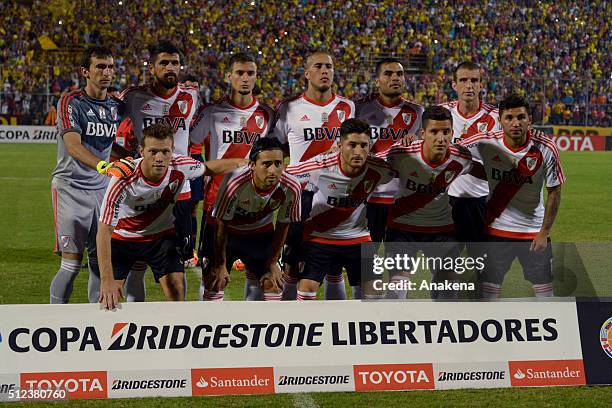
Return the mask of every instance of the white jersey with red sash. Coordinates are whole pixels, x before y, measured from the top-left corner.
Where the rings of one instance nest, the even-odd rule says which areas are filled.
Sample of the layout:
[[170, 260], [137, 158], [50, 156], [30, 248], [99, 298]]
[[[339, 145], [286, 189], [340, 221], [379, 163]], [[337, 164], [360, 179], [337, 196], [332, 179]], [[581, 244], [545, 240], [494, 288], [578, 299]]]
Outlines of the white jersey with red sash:
[[[362, 101], [356, 103], [356, 117], [370, 124], [371, 154], [385, 154], [393, 144], [408, 134], [416, 134], [421, 127], [422, 115], [424, 111], [423, 106], [409, 101], [403, 98], [396, 106], [386, 106], [378, 96], [372, 96]], [[388, 183], [378, 186], [370, 197], [369, 202], [385, 204], [392, 204], [398, 187], [398, 178]]]
[[189, 157], [174, 155], [165, 175], [159, 182], [155, 183], [148, 180], [144, 177], [140, 165], [143, 159], [136, 159], [137, 168], [134, 174], [126, 179], [112, 178], [106, 191], [101, 208], [99, 222], [116, 227], [112, 235], [114, 239], [136, 242], [146, 242], [154, 240], [166, 235], [174, 235], [174, 218], [172, 210], [175, 203], [178, 199], [182, 187], [186, 180], [202, 176], [206, 169], [204, 164]]
[[375, 157], [368, 157], [361, 173], [352, 177], [345, 174], [341, 168], [339, 152], [323, 154], [307, 161], [287, 168], [288, 172], [295, 175], [302, 185], [306, 184], [306, 190], [314, 192], [310, 217], [304, 222], [304, 241], [323, 243], [337, 245], [349, 245], [372, 241], [367, 227], [365, 203], [377, 185], [389, 182], [394, 177], [394, 173], [384, 161]]
[[253, 170], [247, 165], [226, 175], [221, 184], [215, 205], [211, 215], [226, 222], [229, 231], [240, 234], [249, 234], [273, 231], [274, 212], [278, 210], [276, 222], [288, 223], [300, 221], [300, 202], [301, 190], [298, 180], [290, 174], [283, 172], [278, 183], [267, 191], [258, 190], [253, 181]]
[[472, 167], [472, 156], [468, 150], [460, 146], [451, 144], [443, 161], [434, 164], [427, 161], [423, 153], [423, 141], [417, 141], [406, 147], [397, 144], [392, 147], [387, 154], [387, 161], [390, 165], [399, 175], [399, 188], [396, 194], [395, 203], [390, 209], [387, 227], [409, 232], [428, 233], [443, 233], [452, 232], [454, 228], [448, 196], [449, 185], [460, 175], [468, 173]]
[[339, 129], [344, 120], [355, 117], [355, 106], [353, 102], [341, 96], [333, 94], [328, 102], [321, 104], [311, 100], [304, 94], [282, 101], [277, 108], [277, 119], [273, 134], [283, 143], [288, 143], [290, 152], [290, 164], [293, 165], [310, 159], [315, 156], [329, 151], [339, 137]]
[[[495, 131], [501, 130], [501, 126], [498, 109], [494, 106], [481, 101], [479, 109], [476, 113], [470, 116], [465, 116], [459, 109], [459, 102], [455, 100], [440, 105], [450, 110], [453, 118], [453, 137], [452, 142], [457, 143], [461, 140], [479, 133]], [[486, 181], [477, 178], [470, 175], [463, 175], [455, 180], [450, 187], [449, 195], [455, 197], [483, 197], [488, 195], [488, 186]]]
[[[270, 107], [254, 99], [251, 105], [244, 107], [240, 107], [234, 104], [227, 98], [216, 103], [201, 108], [195, 118], [191, 132], [191, 142], [196, 143], [203, 143], [205, 151], [206, 160], [234, 158], [247, 158], [254, 142], [261, 137], [267, 137], [273, 124], [274, 112]], [[220, 184], [224, 176], [220, 175], [212, 178], [207, 184], [204, 202], [204, 211], [210, 213], [215, 202]]]
[[554, 141], [546, 137], [534, 136], [529, 131], [527, 143], [519, 149], [513, 149], [506, 144], [503, 131], [475, 135], [462, 141], [463, 145], [482, 161], [486, 171], [490, 191], [487, 204], [487, 215], [486, 219], [487, 231], [490, 235], [521, 239], [533, 239], [541, 229], [545, 212], [544, 205], [543, 186], [554, 187], [562, 184], [565, 180], [559, 157], [559, 153]]
[[[176, 87], [174, 93], [168, 96], [157, 95], [151, 85], [129, 87], [121, 93], [120, 98], [125, 102], [127, 116], [132, 120], [134, 135], [138, 141], [142, 141], [142, 130], [150, 125], [161, 123], [171, 127], [174, 132], [174, 153], [183, 156], [189, 156], [189, 129], [199, 104], [200, 97], [199, 89], [180, 83]], [[179, 199], [184, 200], [190, 198], [190, 183], [185, 183]]]

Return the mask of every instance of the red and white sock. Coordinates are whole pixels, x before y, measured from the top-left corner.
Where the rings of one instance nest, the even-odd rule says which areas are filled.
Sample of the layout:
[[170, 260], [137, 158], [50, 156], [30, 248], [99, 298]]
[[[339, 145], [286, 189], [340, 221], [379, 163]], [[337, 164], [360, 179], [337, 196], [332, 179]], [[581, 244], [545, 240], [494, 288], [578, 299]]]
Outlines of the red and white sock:
[[282, 299], [282, 293], [263, 292], [264, 300], [267, 301], [281, 301]]
[[303, 301], [312, 300], [316, 300], [316, 292], [307, 292], [298, 290], [297, 293], [297, 301]]
[[495, 299], [499, 298], [501, 291], [501, 285], [500, 285], [493, 283], [487, 282], [483, 282], [482, 285], [482, 297], [485, 299]]
[[552, 297], [554, 296], [553, 291], [553, 284], [551, 281], [550, 283], [540, 284], [533, 284], [532, 287], [534, 291], [537, 298]]
[[210, 291], [206, 289], [205, 290], [203, 296], [203, 301], [223, 301], [224, 295], [224, 291]]

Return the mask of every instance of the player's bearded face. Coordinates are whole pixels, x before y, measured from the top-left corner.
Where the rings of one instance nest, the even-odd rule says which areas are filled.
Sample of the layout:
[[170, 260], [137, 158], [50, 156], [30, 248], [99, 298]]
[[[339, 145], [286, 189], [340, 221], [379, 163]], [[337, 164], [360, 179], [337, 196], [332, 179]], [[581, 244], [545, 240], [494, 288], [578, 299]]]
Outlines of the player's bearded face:
[[140, 152], [143, 159], [141, 163], [141, 167], [144, 174], [151, 177], [155, 181], [160, 180], [165, 174], [172, 158], [173, 148], [173, 139], [169, 138], [161, 140], [155, 138], [149, 137], [144, 139], [144, 147], [140, 147]]
[[482, 89], [481, 74], [479, 70], [459, 69], [456, 74], [456, 79], [453, 83], [453, 88], [457, 93], [459, 99], [467, 102], [471, 102], [478, 99], [480, 92]]
[[269, 150], [260, 152], [255, 163], [251, 164], [254, 174], [255, 183], [258, 188], [266, 190], [271, 188], [278, 183], [283, 171], [283, 152], [280, 150]]
[[242, 95], [247, 95], [252, 93], [257, 77], [257, 65], [253, 62], [237, 62], [233, 64], [231, 73], [228, 76], [233, 91], [235, 91]]
[[424, 149], [436, 155], [442, 155], [446, 154], [449, 145], [452, 137], [452, 124], [450, 120], [428, 120], [426, 124], [426, 128], [422, 129], [422, 137], [424, 141]]
[[305, 77], [307, 78], [309, 85], [313, 87], [320, 92], [326, 92], [332, 87], [334, 76], [334, 68], [332, 58], [325, 54], [315, 54], [309, 58], [309, 63], [305, 72]]
[[378, 87], [381, 94], [391, 98], [399, 96], [404, 92], [406, 81], [404, 71], [402, 65], [398, 63], [389, 63], [381, 66], [380, 72], [376, 80], [375, 85]]
[[518, 108], [512, 108], [504, 110], [501, 115], [500, 121], [505, 134], [505, 135], [516, 143], [524, 143], [529, 128], [531, 123], [526, 107], [520, 107]]
[[155, 62], [151, 66], [150, 71], [157, 82], [167, 89], [172, 89], [177, 85], [180, 71], [180, 58], [179, 54], [160, 53], [156, 58]]
[[345, 139], [341, 139], [338, 143], [338, 145], [342, 161], [351, 168], [358, 169], [362, 168], [365, 164], [367, 156], [370, 150], [370, 139], [367, 134], [359, 133], [350, 133]]

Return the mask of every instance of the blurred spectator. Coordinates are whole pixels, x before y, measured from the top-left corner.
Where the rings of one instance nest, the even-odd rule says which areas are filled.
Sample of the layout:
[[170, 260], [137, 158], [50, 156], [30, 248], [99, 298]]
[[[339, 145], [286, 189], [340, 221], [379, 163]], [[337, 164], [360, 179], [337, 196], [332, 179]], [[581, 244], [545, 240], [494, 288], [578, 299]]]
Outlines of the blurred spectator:
[[[584, 110], [582, 120], [609, 122], [607, 102], [611, 97], [612, 33], [609, 28], [609, 2], [602, 0], [583, 2], [568, 0], [531, 2], [527, 0], [505, 1], [486, 0], [482, 1], [415, 0], [410, 6], [396, 0], [335, 2], [331, 0], [292, 0], [287, 2], [191, 0], [172, 1], [154, 0], [75, 2], [64, 0], [29, 0], [18, 2], [3, 2], [0, 30], [0, 82], [3, 95], [2, 108], [14, 113], [37, 109], [49, 110], [49, 94], [57, 96], [69, 86], [77, 87], [74, 59], [85, 45], [104, 43], [113, 46], [117, 60], [117, 86], [123, 88], [146, 80], [147, 45], [162, 38], [172, 39], [184, 50], [184, 69], [202, 78], [204, 99], [208, 102], [224, 94], [227, 89], [222, 74], [229, 54], [243, 49], [255, 53], [262, 68], [259, 97], [269, 103], [302, 91], [303, 57], [311, 48], [327, 48], [336, 58], [338, 92], [346, 95], [369, 93], [372, 86], [370, 71], [377, 58], [393, 53], [408, 63], [424, 58], [426, 73], [408, 80], [407, 96], [422, 104], [441, 102], [451, 97], [450, 72], [461, 59], [477, 62], [487, 69], [487, 100], [492, 103], [514, 88], [523, 89], [534, 102], [534, 111], [543, 120], [550, 118], [551, 123], [562, 123], [567, 106], [571, 112], [574, 102], [599, 105], [589, 111]], [[60, 50], [51, 52], [42, 50], [41, 34], [47, 36]], [[551, 106], [551, 114], [543, 115], [545, 102]], [[23, 95], [18, 99], [12, 94], [18, 91]], [[23, 94], [33, 95], [28, 102]]]

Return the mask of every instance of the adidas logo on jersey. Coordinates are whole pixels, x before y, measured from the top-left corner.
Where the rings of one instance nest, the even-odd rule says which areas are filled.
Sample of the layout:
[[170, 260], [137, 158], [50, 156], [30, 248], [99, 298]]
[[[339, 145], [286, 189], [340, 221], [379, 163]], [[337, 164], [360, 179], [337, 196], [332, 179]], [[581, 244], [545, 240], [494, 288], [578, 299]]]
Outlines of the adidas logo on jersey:
[[149, 105], [151, 104], [145, 103], [142, 108], [141, 110], [144, 111], [148, 111], [152, 110], [151, 106]]
[[95, 116], [95, 114], [92, 109], [89, 109], [86, 114], [88, 116]]
[[230, 121], [228, 117], [226, 115], [222, 121], [222, 123], [230, 123]]
[[495, 161], [500, 162], [501, 160], [499, 156], [497, 155], [493, 157], [492, 161]]
[[301, 121], [310, 121], [310, 118], [306, 115], [305, 115], [301, 117], [300, 120]]
[[333, 190], [337, 189], [337, 185], [336, 187], [335, 183], [330, 183], [332, 184], [328, 185], [328, 189], [333, 189]]

